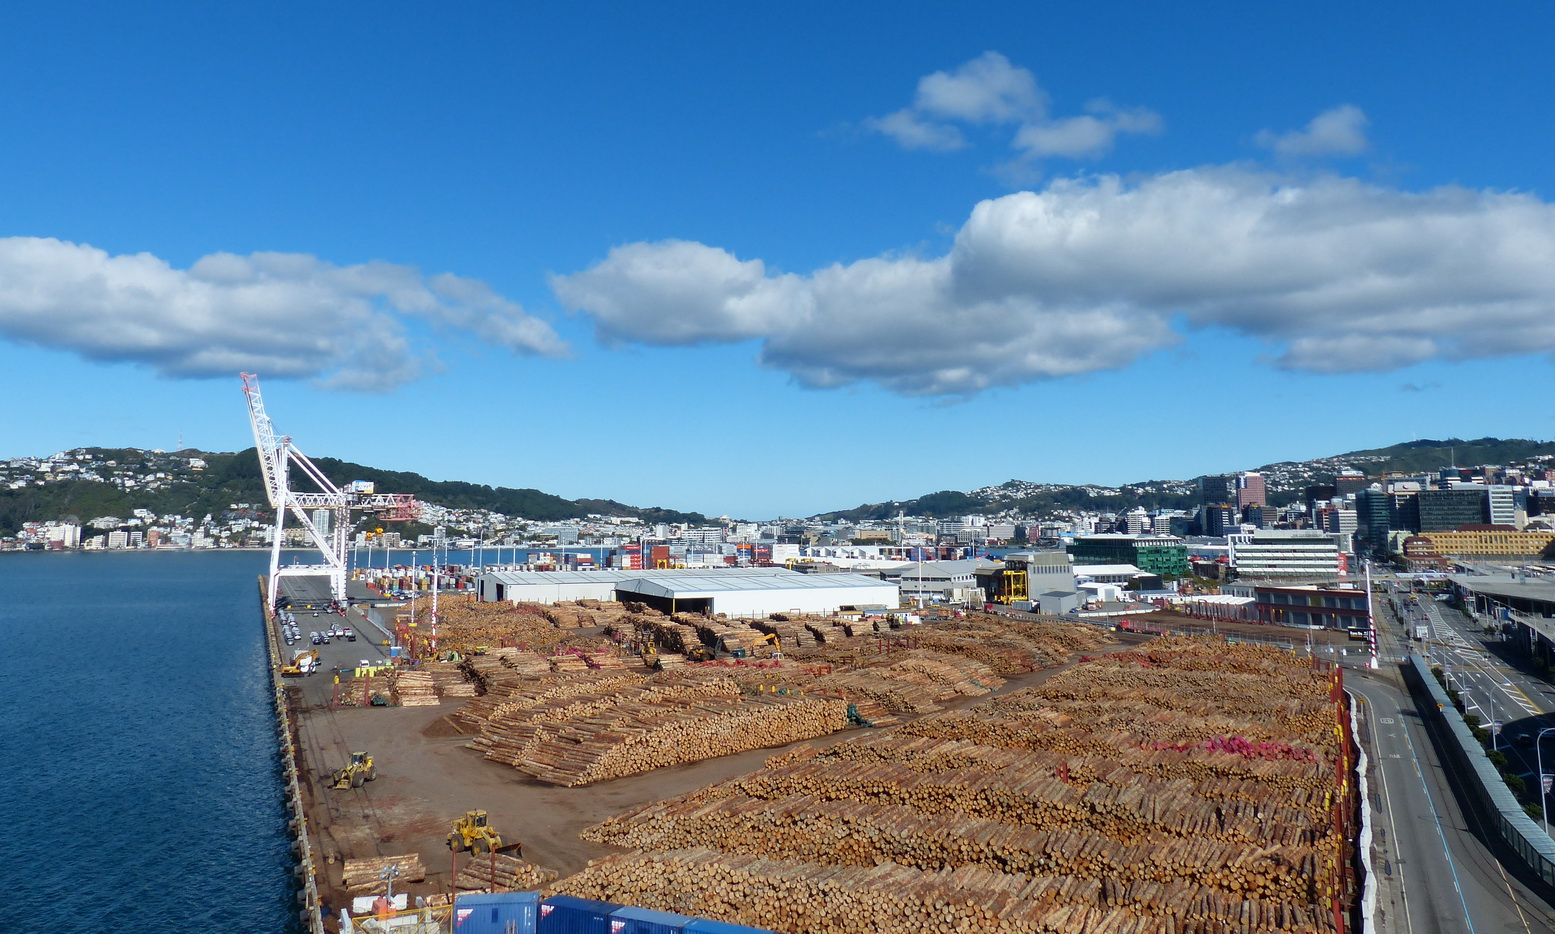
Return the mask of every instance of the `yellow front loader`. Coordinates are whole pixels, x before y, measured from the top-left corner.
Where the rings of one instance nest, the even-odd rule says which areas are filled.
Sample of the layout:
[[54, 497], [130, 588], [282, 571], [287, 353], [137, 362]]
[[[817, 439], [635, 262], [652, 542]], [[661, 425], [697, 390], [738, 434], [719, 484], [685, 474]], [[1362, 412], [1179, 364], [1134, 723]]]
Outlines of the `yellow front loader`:
[[332, 773], [333, 788], [337, 790], [360, 787], [366, 782], [376, 779], [376, 771], [373, 757], [367, 752], [352, 752], [350, 763]]

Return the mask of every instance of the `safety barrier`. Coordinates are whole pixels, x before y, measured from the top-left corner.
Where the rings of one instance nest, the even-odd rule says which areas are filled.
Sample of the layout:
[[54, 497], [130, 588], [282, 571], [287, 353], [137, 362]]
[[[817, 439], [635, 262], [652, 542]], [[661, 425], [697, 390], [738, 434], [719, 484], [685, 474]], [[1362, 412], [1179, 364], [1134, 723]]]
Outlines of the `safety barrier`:
[[1529, 817], [1488, 758], [1482, 746], [1456, 712], [1445, 692], [1432, 675], [1425, 661], [1419, 655], [1411, 655], [1403, 667], [1406, 681], [1416, 696], [1429, 699], [1424, 706], [1429, 716], [1433, 710], [1438, 724], [1444, 727], [1448, 738], [1444, 745], [1446, 754], [1454, 760], [1455, 771], [1467, 777], [1469, 804], [1532, 872], [1548, 885], [1555, 886], [1555, 842]]

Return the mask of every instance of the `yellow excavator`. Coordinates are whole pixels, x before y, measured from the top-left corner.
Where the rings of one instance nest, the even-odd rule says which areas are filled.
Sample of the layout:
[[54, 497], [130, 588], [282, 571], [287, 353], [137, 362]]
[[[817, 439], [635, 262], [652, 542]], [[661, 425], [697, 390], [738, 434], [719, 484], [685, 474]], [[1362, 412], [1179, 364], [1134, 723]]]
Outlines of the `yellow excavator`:
[[360, 787], [366, 782], [376, 779], [376, 771], [373, 757], [368, 752], [352, 752], [350, 763], [332, 773], [333, 788], [337, 790]]
[[317, 670], [319, 659], [319, 651], [315, 649], [297, 653], [290, 664], [281, 667], [280, 674], [284, 677], [296, 677], [312, 673]]
[[753, 655], [756, 649], [766, 648], [771, 650], [766, 655], [770, 658], [782, 658], [780, 639], [776, 633], [760, 635], [751, 640], [751, 650]]
[[522, 844], [518, 842], [505, 845], [500, 834], [488, 824], [488, 812], [484, 810], [472, 810], [452, 823], [452, 829], [447, 838], [447, 845], [454, 853], [467, 852], [477, 855], [491, 853], [506, 853], [518, 857], [522, 855]]

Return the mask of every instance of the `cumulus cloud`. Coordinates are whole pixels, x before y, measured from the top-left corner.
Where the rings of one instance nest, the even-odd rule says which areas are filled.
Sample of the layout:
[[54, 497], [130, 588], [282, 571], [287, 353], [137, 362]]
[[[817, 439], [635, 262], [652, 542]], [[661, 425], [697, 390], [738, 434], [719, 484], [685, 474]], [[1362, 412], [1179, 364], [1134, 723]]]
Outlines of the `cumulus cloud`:
[[1015, 127], [1011, 142], [1021, 162], [1053, 156], [1076, 159], [1097, 157], [1109, 151], [1120, 133], [1159, 133], [1162, 123], [1160, 116], [1144, 108], [1120, 109], [1103, 100], [1091, 103], [1088, 115], [1054, 118], [1049, 115], [1050, 99], [1030, 70], [1014, 65], [1001, 53], [990, 51], [949, 71], [937, 71], [920, 79], [913, 105], [885, 116], [864, 119], [864, 127], [894, 138], [903, 148], [943, 151], [961, 149], [970, 144], [959, 124]]
[[521, 354], [562, 355], [567, 347], [550, 327], [478, 281], [447, 274], [426, 277], [412, 267], [379, 262], [339, 267], [308, 255], [266, 252], [243, 256], [227, 253], [210, 254], [183, 271], [150, 254], [112, 255], [95, 247], [46, 238], [0, 237], [0, 337], [73, 352], [94, 360], [138, 362], [171, 377], [209, 377], [247, 369], [282, 378], [311, 378], [339, 388], [380, 391], [413, 379], [431, 357], [412, 348], [404, 324], [413, 317], [457, 330], [477, 332], [482, 339]]
[[1302, 129], [1281, 134], [1267, 129], [1260, 131], [1255, 138], [1258, 144], [1283, 156], [1294, 157], [1337, 155], [1358, 155], [1370, 146], [1365, 132], [1370, 123], [1361, 109], [1353, 105], [1345, 104], [1319, 114]]
[[567, 307], [591, 316], [607, 340], [673, 345], [758, 340], [761, 361], [815, 388], [869, 381], [901, 394], [948, 396], [1121, 367], [1200, 328], [1222, 328], [1266, 341], [1279, 368], [1324, 373], [1389, 370], [1432, 359], [1451, 360], [1555, 352], [1555, 208], [1533, 196], [1445, 187], [1415, 194], [1333, 176], [1298, 181], [1244, 167], [1214, 167], [1150, 176], [1132, 184], [1114, 176], [1055, 180], [1038, 192], [1020, 192], [978, 203], [944, 256], [879, 256], [799, 274], [771, 274], [760, 260], [742, 260], [717, 247], [683, 241], [628, 244], [584, 272], [552, 278], [554, 290]]
[[940, 118], [977, 123], [1008, 123], [1043, 119], [1049, 99], [1029, 70], [1015, 66], [1002, 54], [990, 51], [949, 72], [938, 71], [920, 79], [914, 106], [917, 110]]

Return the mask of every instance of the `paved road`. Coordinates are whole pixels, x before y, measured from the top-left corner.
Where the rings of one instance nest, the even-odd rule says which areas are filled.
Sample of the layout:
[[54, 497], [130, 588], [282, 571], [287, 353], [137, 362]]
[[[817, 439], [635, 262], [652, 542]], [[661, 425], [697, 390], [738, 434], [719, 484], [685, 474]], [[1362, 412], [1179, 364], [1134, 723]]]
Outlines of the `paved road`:
[[[1418, 616], [1431, 630], [1430, 655], [1434, 663], [1442, 665], [1451, 685], [1460, 691], [1468, 711], [1479, 716], [1487, 728], [1494, 726], [1498, 748], [1511, 760], [1516, 772], [1532, 785], [1538, 772], [1539, 756], [1532, 739], [1542, 728], [1555, 726], [1555, 690], [1549, 683], [1513, 666], [1516, 657], [1498, 634], [1485, 634], [1482, 626], [1450, 607], [1428, 600], [1422, 602]], [[1543, 748], [1545, 772], [1555, 772], [1555, 731], [1546, 736]]]
[[[1484, 840], [1491, 839], [1459, 805], [1427, 728], [1397, 673], [1396, 660], [1408, 651], [1414, 619], [1397, 620], [1384, 599], [1376, 602], [1382, 668], [1366, 676], [1357, 670], [1347, 676], [1346, 685], [1361, 698], [1361, 739], [1373, 761], [1370, 773], [1375, 833], [1374, 858], [1379, 884], [1379, 929], [1386, 932], [1470, 932], [1474, 934], [1555, 931], [1555, 910], [1505, 871]], [[1480, 660], [1465, 654], [1456, 657], [1478, 674], [1480, 689], [1488, 691], [1499, 676], [1479, 670]], [[1434, 602], [1425, 601], [1418, 611], [1434, 626], [1440, 617], [1445, 647], [1448, 622]], [[1512, 694], [1500, 695], [1510, 707]]]
[[1371, 773], [1375, 845], [1375, 869], [1383, 885], [1379, 891], [1380, 930], [1410, 934], [1516, 932], [1531, 934], [1555, 930], [1555, 911], [1505, 873], [1489, 849], [1474, 835], [1469, 819], [1458, 806], [1439, 758], [1413, 703], [1399, 688], [1384, 678], [1349, 677], [1346, 685], [1363, 700], [1361, 739], [1374, 759]]

